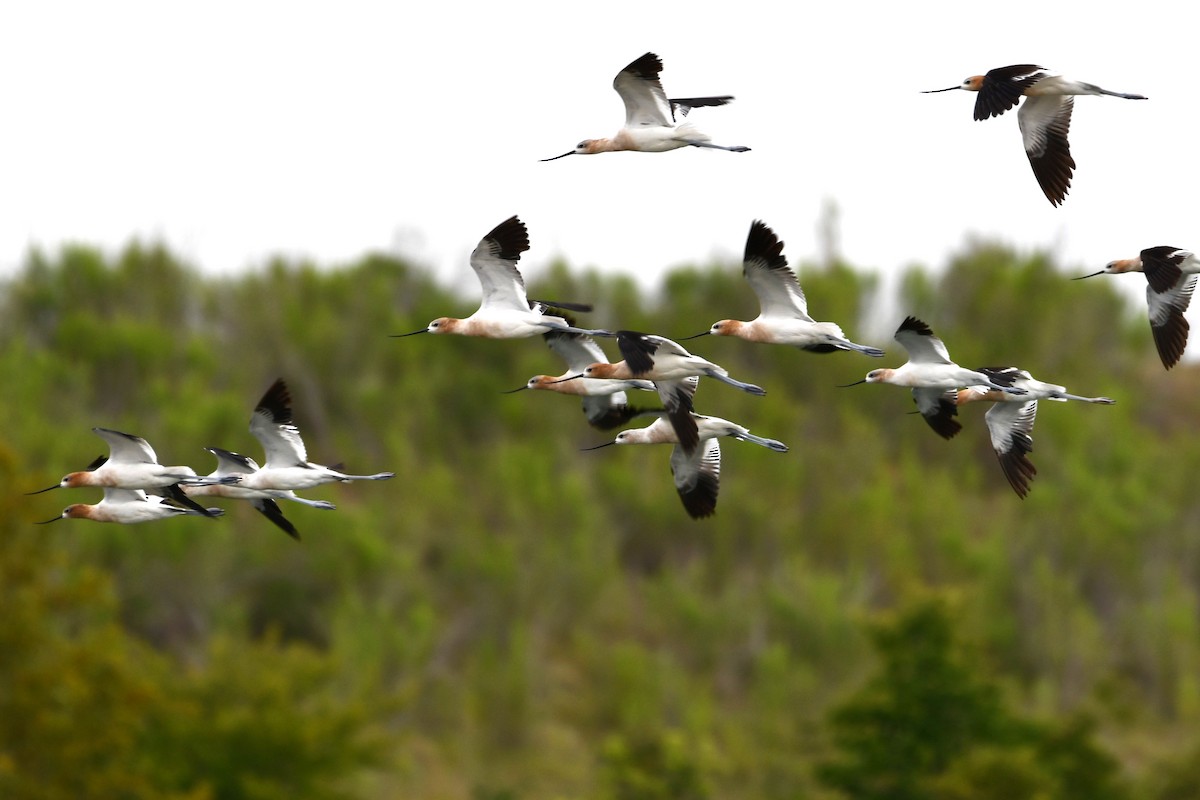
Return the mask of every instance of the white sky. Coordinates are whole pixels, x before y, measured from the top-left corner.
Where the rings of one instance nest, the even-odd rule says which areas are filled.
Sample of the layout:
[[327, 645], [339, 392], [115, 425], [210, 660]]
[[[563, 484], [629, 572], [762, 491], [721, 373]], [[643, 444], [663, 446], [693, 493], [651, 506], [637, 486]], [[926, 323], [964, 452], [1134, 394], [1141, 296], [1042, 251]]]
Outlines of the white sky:
[[[66, 240], [117, 250], [135, 236], [163, 241], [206, 273], [229, 273], [261, 265], [274, 253], [342, 264], [374, 249], [404, 254], [475, 293], [465, 258], [483, 233], [515, 212], [528, 223], [532, 246], [521, 263], [530, 274], [562, 255], [573, 265], [636, 275], [647, 286], [673, 266], [739, 255], [751, 220], [760, 217], [784, 239], [793, 265], [820, 256], [816, 221], [830, 199], [840, 208], [840, 251], [854, 266], [889, 274], [914, 262], [938, 267], [972, 235], [1001, 239], [1023, 249], [1052, 248], [1069, 265], [1093, 271], [1154, 244], [1200, 249], [1200, 212], [1190, 193], [1199, 174], [1195, 77], [1200, 65], [1180, 37], [1191, 21], [1179, 3], [1046, 2], [1030, 6], [983, 3], [532, 3], [172, 3], [119, 1], [5, 3], [0, 25], [0, 276], [11, 274], [33, 244], [54, 250]], [[1053, 208], [1041, 194], [1022, 149], [1015, 111], [984, 123], [972, 120], [973, 93], [920, 94], [997, 66], [1033, 62], [1112, 90], [1146, 94], [1149, 102], [1087, 96], [1077, 100], [1070, 140], [1078, 168], [1065, 206]], [[662, 154], [606, 154], [539, 163], [584, 139], [614, 134], [624, 110], [610, 83], [618, 70], [649, 49], [664, 58], [662, 78], [669, 97], [733, 93], [735, 104], [693, 112], [691, 119], [720, 143], [749, 145], [749, 154], [688, 149]]]

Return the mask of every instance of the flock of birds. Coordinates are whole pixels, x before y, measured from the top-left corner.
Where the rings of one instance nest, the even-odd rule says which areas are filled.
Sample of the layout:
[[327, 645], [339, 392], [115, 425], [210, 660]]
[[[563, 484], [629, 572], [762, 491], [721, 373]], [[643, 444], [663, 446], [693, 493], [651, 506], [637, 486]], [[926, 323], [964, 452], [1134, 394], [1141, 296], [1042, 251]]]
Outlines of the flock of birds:
[[[469, 259], [483, 289], [481, 307], [464, 319], [442, 317], [402, 337], [425, 333], [508, 339], [541, 336], [568, 367], [561, 376], [537, 375], [516, 390], [547, 390], [581, 397], [588, 423], [608, 431], [647, 414], [655, 418], [647, 427], [625, 430], [601, 446], [631, 444], [673, 444], [670, 466], [683, 507], [692, 518], [710, 517], [716, 510], [721, 465], [720, 438], [748, 441], [781, 453], [789, 449], [783, 442], [751, 434], [743, 425], [695, 412], [694, 398], [702, 376], [757, 396], [766, 394], [762, 387], [735, 379], [723, 367], [690, 352], [677, 341], [646, 332], [579, 328], [568, 312], [590, 312], [589, 304], [529, 299], [517, 264], [530, 245], [525, 224], [513, 215], [483, 237]], [[59, 517], [130, 523], [190, 514], [216, 517], [222, 509], [202, 507], [194, 498], [213, 497], [244, 499], [293, 537], [300, 538], [275, 501], [290, 500], [326, 510], [333, 504], [299, 498], [294, 492], [330, 482], [387, 479], [394, 474], [352, 475], [310, 462], [292, 417], [289, 391], [281, 378], [263, 396], [251, 417], [250, 430], [267, 452], [264, 467], [243, 455], [215, 447], [207, 448], [218, 460], [217, 470], [203, 478], [187, 467], [163, 467], [145, 439], [102, 428], [92, 429], [109, 443], [111, 453], [47, 489], [102, 486], [106, 495], [98, 505], [69, 505]], [[948, 440], [960, 431], [957, 408], [969, 402], [993, 402], [984, 418], [1003, 473], [1018, 496], [1024, 498], [1037, 471], [1029, 459], [1038, 400], [1113, 404], [1112, 399], [1071, 394], [1062, 386], [1039, 381], [1019, 367], [964, 369], [951, 360], [945, 345], [922, 320], [908, 316], [893, 337], [909, 356], [903, 366], [871, 370], [859, 383], [885, 383], [910, 388], [920, 414], [937, 434]], [[976, 92], [975, 120], [999, 116], [1026, 97], [1017, 114], [1025, 148], [1039, 186], [1055, 207], [1064, 202], [1075, 166], [1067, 139], [1075, 95], [1105, 95], [1131, 99], [1147, 99], [1066, 79], [1034, 64], [998, 68], [938, 92], [960, 89]], [[759, 301], [760, 313], [753, 321], [721, 320], [696, 336], [733, 336], [752, 342], [786, 345], [817, 353], [847, 351], [878, 358], [884, 351], [849, 340], [836, 323], [816, 321], [809, 315], [806, 298], [774, 232], [759, 220], [751, 225], [744, 252], [743, 274]], [[571, 155], [621, 151], [662, 152], [689, 146], [745, 153], [747, 147], [715, 144], [686, 118], [690, 109], [726, 105], [733, 96], [668, 99], [659, 80], [662, 61], [648, 52], [619, 71], [612, 84], [626, 106], [626, 123], [612, 138], [588, 139], [549, 161]], [[1200, 272], [1200, 262], [1190, 251], [1161, 245], [1143, 250], [1138, 257], [1113, 261], [1094, 275], [1142, 272], [1146, 277], [1151, 329], [1163, 366], [1174, 367], [1186, 347], [1189, 325], [1184, 317]], [[661, 407], [638, 408], [628, 401], [632, 391], [656, 392]], [[623, 360], [611, 364], [596, 338], [614, 338]]]
[[60, 488], [102, 487], [105, 495], [98, 504], [70, 504], [59, 515], [38, 524], [46, 524], [63, 519], [87, 519], [98, 522], [138, 523], [186, 515], [220, 517], [224, 510], [202, 506], [195, 498], [214, 497], [249, 500], [258, 511], [296, 540], [300, 538], [297, 529], [283, 514], [276, 500], [289, 500], [319, 509], [335, 510], [333, 503], [303, 498], [294, 493], [328, 483], [362, 480], [384, 480], [395, 476], [391, 471], [359, 476], [308, 461], [305, 445], [293, 420], [290, 392], [283, 379], [277, 379], [263, 395], [251, 416], [249, 430], [264, 448], [266, 459], [262, 468], [250, 457], [216, 447], [205, 448], [217, 458], [217, 468], [207, 476], [200, 476], [189, 466], [162, 466], [152, 446], [142, 437], [96, 426], [93, 431], [109, 444], [109, 456], [100, 456], [83, 470], [69, 473], [56, 484], [30, 494], [38, 494]]

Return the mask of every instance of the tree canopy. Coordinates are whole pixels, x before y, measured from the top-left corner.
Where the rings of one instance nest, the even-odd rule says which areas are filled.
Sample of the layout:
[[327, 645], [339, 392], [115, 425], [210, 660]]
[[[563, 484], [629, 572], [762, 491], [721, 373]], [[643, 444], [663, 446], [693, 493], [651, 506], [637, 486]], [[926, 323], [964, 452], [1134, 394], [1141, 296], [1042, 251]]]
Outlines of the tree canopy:
[[[698, 523], [683, 513], [670, 478], [668, 447], [582, 449], [612, 436], [587, 428], [577, 400], [542, 392], [502, 393], [563, 367], [540, 339], [500, 342], [428, 336], [388, 338], [474, 307], [475, 285], [454, 292], [405, 260], [375, 254], [336, 268], [280, 260], [243, 276], [207, 277], [162, 246], [136, 243], [111, 258], [83, 246], [32, 255], [0, 294], [0, 363], [6, 424], [0, 431], [0, 609], [0, 795], [35, 798], [95, 796], [202, 798], [328, 797], [565, 798], [1180, 798], [1200, 795], [1200, 617], [1200, 497], [1190, 485], [1200, 453], [1189, 432], [1200, 415], [1199, 371], [1188, 360], [1166, 373], [1154, 352], [1144, 310], [1126, 302], [1112, 279], [1076, 282], [1050, 256], [975, 242], [941, 270], [913, 268], [890, 297], [871, 274], [844, 263], [798, 269], [813, 315], [889, 352], [878, 361], [850, 353], [819, 355], [707, 336], [693, 349], [768, 391], [761, 399], [705, 382], [695, 405], [791, 445], [785, 455], [725, 440], [718, 513]], [[211, 471], [210, 445], [261, 457], [246, 422], [264, 388], [286, 377], [311, 459], [359, 472], [395, 471], [387, 483], [326, 486], [306, 493], [339, 509], [284, 508], [304, 538], [293, 542], [246, 505], [228, 501], [222, 520], [187, 518], [127, 527], [72, 521], [36, 526], [70, 502], [96, 502], [100, 492], [67, 489], [26, 497], [104, 452], [93, 425], [147, 437], [164, 461]], [[1081, 394], [1115, 397], [1114, 407], [1041, 403], [1031, 457], [1039, 470], [1027, 500], [1014, 496], [997, 465], [978, 406], [961, 409], [964, 431], [947, 443], [915, 416], [909, 392], [889, 386], [837, 387], [905, 359], [890, 334], [907, 313], [926, 319], [963, 366], [1015, 364]], [[734, 263], [678, 269], [653, 293], [626, 277], [556, 266], [528, 280], [533, 295], [594, 302], [588, 323], [689, 336], [721, 318], [754, 316], [754, 299]]]

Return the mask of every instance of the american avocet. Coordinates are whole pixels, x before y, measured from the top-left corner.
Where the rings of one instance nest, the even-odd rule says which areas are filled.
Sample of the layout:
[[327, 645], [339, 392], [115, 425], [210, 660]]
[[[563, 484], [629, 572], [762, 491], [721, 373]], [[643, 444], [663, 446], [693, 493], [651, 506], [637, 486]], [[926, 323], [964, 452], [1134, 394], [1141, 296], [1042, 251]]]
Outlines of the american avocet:
[[626, 330], [616, 332], [618, 344], [624, 359], [616, 364], [604, 363], [593, 363], [583, 370], [582, 377], [592, 379], [598, 378], [617, 379], [645, 379], [654, 383], [669, 419], [676, 428], [681, 444], [689, 452], [699, 442], [689, 415], [693, 408], [692, 399], [698, 378], [705, 375], [755, 395], [766, 395], [765, 390], [758, 386], [733, 379], [724, 368], [689, 352], [676, 342], [661, 336]]
[[1074, 95], [1105, 95], [1131, 99], [1148, 99], [1141, 95], [1115, 92], [1087, 83], [1070, 80], [1037, 65], [1022, 64], [993, 69], [982, 75], [971, 76], [957, 86], [931, 91], [938, 92], [960, 89], [979, 93], [974, 110], [975, 121], [1001, 115], [1019, 102], [1022, 95], [1027, 98], [1018, 111], [1018, 121], [1027, 155], [1040, 186], [1048, 199], [1056, 206], [1064, 201], [1076, 165], [1070, 153], [1068, 139]]
[[808, 314], [806, 298], [782, 251], [783, 244], [769, 227], [760, 221], [753, 221], [745, 247], [743, 273], [759, 300], [760, 314], [753, 321], [721, 320], [713, 324], [708, 331], [689, 338], [706, 335], [733, 336], [749, 341], [790, 345], [812, 352], [825, 353], [841, 350], [855, 351], [874, 357], [884, 356], [883, 350], [854, 343], [847, 339], [839, 326], [831, 322], [817, 322]]
[[[275, 500], [289, 500], [320, 509], [331, 510], [336, 508], [332, 502], [306, 499], [298, 496], [291, 490], [259, 488], [252, 489], [239, 485], [218, 484], [185, 487], [185, 491], [190, 497], [204, 496], [223, 497], [233, 499], [249, 500], [255, 509], [293, 538], [299, 541], [300, 537], [296, 528], [283, 514]], [[204, 448], [216, 457], [218, 462], [217, 469], [207, 477], [217, 479], [232, 475], [242, 479], [260, 470], [259, 464], [249, 457], [216, 447]]]
[[1026, 390], [1025, 396], [1017, 396], [986, 387], [968, 387], [957, 390], [954, 400], [956, 406], [977, 401], [991, 401], [995, 405], [984, 415], [992, 445], [1004, 474], [1014, 491], [1023, 499], [1028, 493], [1030, 482], [1037, 471], [1027, 457], [1032, 450], [1032, 431], [1036, 417], [1038, 400], [1042, 399], [1064, 402], [1071, 400], [1095, 404], [1114, 404], [1115, 400], [1105, 397], [1087, 397], [1068, 393], [1065, 387], [1034, 380], [1029, 372], [1013, 367], [999, 368], [979, 368], [981, 372], [998, 384], [1017, 387]]
[[652, 412], [629, 405], [626, 390], [656, 391], [652, 381], [639, 379], [590, 379], [579, 376], [592, 363], [609, 363], [603, 349], [589, 335], [553, 330], [543, 335], [549, 347], [567, 363], [567, 372], [559, 376], [535, 375], [523, 386], [510, 391], [514, 392], [527, 389], [555, 391], [564, 394], [581, 396], [583, 409], [589, 424], [605, 430], [620, 426], [637, 416]]
[[1186, 347], [1190, 326], [1184, 315], [1190, 303], [1197, 281], [1196, 273], [1200, 273], [1200, 261], [1190, 251], [1169, 246], [1158, 246], [1142, 250], [1138, 257], [1110, 261], [1102, 271], [1075, 278], [1080, 279], [1103, 274], [1115, 274], [1129, 272], [1143, 272], [1148, 282], [1146, 293], [1153, 338], [1164, 367], [1169, 370], [1178, 362]]
[[228, 476], [217, 479], [199, 477], [192, 468], [185, 466], [164, 466], [159, 464], [156, 453], [146, 440], [135, 435], [95, 426], [92, 431], [109, 443], [110, 456], [96, 459], [86, 470], [68, 473], [61, 481], [54, 485], [29, 494], [37, 494], [59, 488], [76, 488], [89, 486], [133, 490], [145, 490], [161, 494], [201, 514], [208, 513], [207, 509], [190, 500], [179, 486], [180, 484], [199, 485], [218, 483], [232, 484], [241, 480], [235, 476]]
[[613, 138], [585, 139], [570, 151], [542, 161], [554, 160], [573, 154], [591, 154], [626, 150], [646, 152], [662, 152], [688, 146], [711, 148], [739, 152], [750, 151], [746, 146], [726, 146], [713, 144], [708, 136], [683, 119], [691, 108], [723, 105], [733, 100], [733, 96], [722, 96], [676, 99], [667, 99], [659, 78], [663, 61], [653, 53], [648, 52], [619, 71], [612, 84], [626, 107], [626, 122]]
[[199, 511], [174, 504], [158, 496], [148, 496], [144, 491], [137, 489], [124, 489], [111, 487], [104, 488], [104, 498], [97, 504], [74, 504], [67, 506], [59, 516], [37, 523], [46, 524], [63, 519], [87, 519], [97, 522], [132, 524], [185, 515], [216, 517], [225, 513], [221, 508], [210, 508]]
[[573, 328], [561, 317], [546, 313], [552, 309], [590, 311], [592, 306], [584, 304], [528, 300], [522, 276], [517, 267], [521, 253], [530, 248], [526, 225], [515, 215], [497, 226], [480, 241], [470, 257], [470, 263], [482, 286], [483, 296], [479, 309], [466, 319], [442, 317], [436, 319], [420, 330], [392, 336], [401, 337], [424, 333], [449, 334], [498, 339], [522, 338], [544, 333], [551, 328], [570, 330], [583, 333], [608, 334], [604, 331], [591, 331]]
[[946, 346], [941, 339], [935, 336], [928, 324], [909, 315], [897, 329], [894, 339], [908, 352], [909, 360], [899, 368], [891, 369], [887, 368], [872, 370], [861, 380], [847, 386], [865, 383], [886, 383], [910, 388], [919, 411], [933, 430], [948, 440], [962, 428], [953, 417], [957, 415], [956, 403], [946, 395], [947, 391], [963, 387], [980, 386], [1016, 395], [1026, 395], [1027, 389], [997, 383], [982, 372], [963, 368], [950, 360]]
[[[239, 485], [250, 490], [302, 490], [329, 483], [362, 480], [382, 480], [394, 477], [394, 472], [383, 472], [370, 475], [353, 475], [308, 461], [305, 447], [298, 429], [293, 423], [290, 393], [283, 378], [276, 380], [259, 401], [250, 420], [250, 432], [261, 442], [266, 454], [266, 462], [261, 468], [242, 477]], [[302, 502], [313, 503], [293, 497], [287, 497]]]
[[718, 493], [721, 462], [719, 438], [726, 437], [754, 443], [778, 452], [787, 452], [789, 448], [780, 441], [757, 436], [741, 425], [716, 417], [692, 414], [702, 446], [687, 451], [681, 444], [674, 425], [667, 419], [661, 417], [645, 428], [622, 431], [613, 441], [587, 449], [591, 450], [612, 445], [674, 443], [670, 464], [676, 489], [687, 512], [692, 518], [703, 518], [715, 513]]

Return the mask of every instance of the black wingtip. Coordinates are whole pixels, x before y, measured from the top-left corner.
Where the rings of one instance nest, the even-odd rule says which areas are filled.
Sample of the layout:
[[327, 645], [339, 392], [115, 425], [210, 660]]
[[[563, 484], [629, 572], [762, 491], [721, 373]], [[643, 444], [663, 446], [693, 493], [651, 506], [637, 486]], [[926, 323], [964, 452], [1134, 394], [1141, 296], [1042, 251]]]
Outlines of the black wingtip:
[[681, 407], [672, 412], [668, 412], [668, 418], [679, 442], [681, 448], [685, 453], [692, 454], [699, 445], [698, 426], [691, 414], [691, 410]]
[[897, 330], [897, 334], [904, 331], [910, 331], [922, 336], [933, 336], [934, 334], [930, 326], [922, 320], [912, 315], [906, 317]]
[[286, 383], [283, 378], [278, 378], [264, 394], [257, 405], [256, 410], [267, 414], [275, 424], [292, 424], [293, 420], [292, 414], [290, 393]]
[[938, 435], [947, 440], [951, 439], [962, 429], [962, 425], [954, 418], [957, 414], [957, 407], [955, 403], [941, 397], [938, 402], [938, 407], [935, 413], [922, 416], [925, 420]]
[[1190, 327], [1188, 320], [1181, 312], [1172, 311], [1162, 325], [1158, 326], [1151, 325], [1154, 342], [1164, 367], [1169, 370], [1178, 363], [1187, 345]]
[[100, 455], [87, 466], [84, 471], [94, 471], [105, 464], [109, 458], [107, 455]]
[[603, 413], [588, 417], [587, 420], [590, 425], [600, 430], [610, 430], [623, 426], [637, 417], [645, 415], [663, 413], [663, 409], [640, 408], [629, 405], [609, 407]]
[[631, 72], [641, 79], [652, 81], [658, 79], [663, 66], [661, 59], [654, 52], [647, 52], [627, 65], [623, 71]]
[[643, 375], [651, 371], [654, 365], [653, 357], [659, 347], [659, 343], [649, 338], [648, 334], [629, 330], [621, 330], [617, 332], [618, 347], [631, 373], [635, 376]]
[[1032, 439], [1025, 433], [1014, 433], [1010, 441], [1010, 449], [1006, 452], [997, 454], [1000, 465], [1011, 487], [1020, 498], [1024, 499], [1029, 491], [1029, 485], [1033, 478], [1037, 474], [1037, 470], [1027, 456], [1032, 450]]
[[220, 516], [224, 513], [222, 509], [210, 508], [205, 507], [193, 500], [187, 495], [179, 484], [174, 484], [162, 489], [164, 495], [177, 503], [194, 511], [206, 517], [213, 518]]
[[744, 261], [762, 260], [772, 269], [787, 269], [787, 260], [782, 254], [784, 244], [768, 226], [760, 220], [755, 220], [752, 224], [748, 235], [744, 252]]
[[[591, 312], [593, 308], [592, 304], [561, 301], [529, 299], [531, 303], [538, 304], [548, 309], [580, 312], [584, 313]], [[576, 323], [563, 314], [558, 314], [558, 316], [568, 319], [568, 323], [574, 328]]]
[[487, 234], [483, 239], [493, 242], [497, 251], [496, 256], [507, 261], [519, 261], [521, 253], [528, 250], [530, 246], [526, 225], [515, 215], [498, 225]]
[[683, 505], [690, 517], [694, 519], [702, 519], [713, 516], [716, 511], [719, 488], [719, 479], [706, 473], [701, 473], [695, 486], [678, 492]]
[[254, 507], [265, 517], [296, 541], [300, 541], [301, 537], [295, 527], [283, 514], [277, 503], [272, 499], [268, 498], [254, 501]]
[[1176, 286], [1183, 274], [1180, 265], [1187, 257], [1187, 252], [1181, 248], [1169, 246], [1156, 246], [1149, 248], [1143, 249], [1140, 254], [1144, 274], [1151, 289], [1155, 292], [1160, 294], [1168, 291]]

